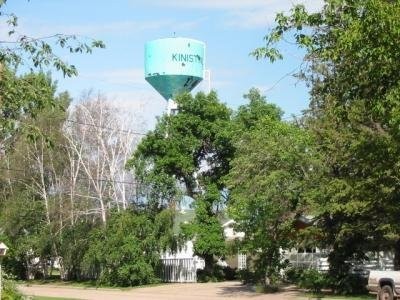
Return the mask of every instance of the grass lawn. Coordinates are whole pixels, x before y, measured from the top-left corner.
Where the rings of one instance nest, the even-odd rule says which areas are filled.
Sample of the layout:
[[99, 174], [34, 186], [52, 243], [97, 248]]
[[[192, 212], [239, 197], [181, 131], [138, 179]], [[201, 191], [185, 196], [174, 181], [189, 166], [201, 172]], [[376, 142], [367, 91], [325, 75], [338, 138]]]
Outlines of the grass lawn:
[[67, 298], [51, 297], [36, 296], [31, 299], [36, 300], [79, 300], [77, 299]]
[[49, 279], [45, 280], [38, 280], [22, 281], [18, 281], [18, 284], [28, 285], [52, 285], [66, 287], [89, 288], [94, 288], [99, 289], [103, 288], [107, 289], [128, 290], [138, 288], [164, 285], [168, 284], [162, 282], [149, 284], [138, 286], [121, 287], [115, 286], [100, 285], [95, 281], [63, 281], [59, 279]]
[[316, 295], [314, 294], [305, 294], [304, 297], [305, 298], [312, 300], [316, 299], [331, 300], [369, 300], [376, 299], [376, 297], [375, 295], [371, 295], [351, 296], [340, 296], [325, 294]]

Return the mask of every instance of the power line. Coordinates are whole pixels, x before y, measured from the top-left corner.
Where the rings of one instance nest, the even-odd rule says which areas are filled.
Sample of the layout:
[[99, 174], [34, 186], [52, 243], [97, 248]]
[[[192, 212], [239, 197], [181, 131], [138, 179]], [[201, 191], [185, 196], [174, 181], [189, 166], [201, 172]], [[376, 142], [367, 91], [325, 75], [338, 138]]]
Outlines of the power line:
[[302, 114], [298, 114], [296, 115], [292, 115], [288, 117], [283, 118], [280, 120], [286, 121], [287, 120], [291, 120], [295, 118], [305, 116]]
[[[132, 182], [115, 180], [99, 178], [100, 179], [94, 179], [95, 182], [96, 181], [105, 182], [109, 182], [125, 184], [136, 185], [137, 183], [136, 181]], [[25, 173], [27, 171], [25, 170], [20, 169], [6, 168], [0, 167], [0, 170], [12, 171], [21, 172]], [[86, 177], [78, 176], [77, 179], [86, 180], [93, 180], [88, 177]]]
[[132, 131], [128, 130], [118, 129], [110, 127], [102, 126], [99, 125], [86, 123], [72, 120], [68, 119], [66, 119], [65, 122], [73, 123], [82, 125], [105, 129], [114, 131], [123, 132], [129, 134], [146, 136], [147, 134], [145, 133]]
[[21, 172], [25, 172], [25, 170], [20, 169], [6, 168], [0, 167], [0, 170], [14, 171]]
[[264, 93], [266, 93], [272, 91], [281, 81], [287, 77], [292, 75], [294, 74], [296, 70], [297, 70], [302, 66], [298, 66], [291, 71], [287, 73], [277, 80], [271, 87], [264, 91]]

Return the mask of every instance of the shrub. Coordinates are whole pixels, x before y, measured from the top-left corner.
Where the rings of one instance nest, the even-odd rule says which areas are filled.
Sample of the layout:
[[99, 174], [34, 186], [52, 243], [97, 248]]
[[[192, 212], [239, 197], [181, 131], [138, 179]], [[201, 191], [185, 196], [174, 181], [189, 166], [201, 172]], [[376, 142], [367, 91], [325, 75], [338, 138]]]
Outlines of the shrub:
[[329, 287], [329, 279], [327, 275], [327, 274], [319, 272], [318, 270], [314, 269], [307, 269], [303, 270], [299, 278], [299, 279], [298, 283], [301, 288], [304, 288], [309, 290], [315, 293], [320, 293], [321, 289]]
[[224, 268], [223, 267], [223, 271], [225, 280], [233, 280], [237, 279], [237, 269], [234, 269], [228, 266]]
[[216, 265], [214, 265], [212, 271], [213, 272], [208, 272], [204, 269], [205, 270], [197, 270], [197, 281], [200, 282], [215, 282], [222, 281], [225, 279], [224, 268], [220, 266]]
[[16, 285], [13, 279], [9, 276], [3, 273], [3, 288], [1, 300], [18, 300], [23, 299], [23, 295], [17, 290]]
[[298, 284], [300, 280], [300, 278], [305, 269], [304, 268], [294, 267], [290, 267], [285, 270], [285, 272], [284, 277], [285, 281], [289, 283]]
[[94, 274], [99, 283], [103, 285], [120, 286], [134, 286], [155, 283], [159, 282], [158, 271], [160, 267], [160, 254], [166, 247], [169, 242], [168, 238], [172, 235], [172, 215], [169, 211], [165, 210], [154, 216], [152, 216], [144, 212], [139, 213], [127, 211], [112, 215], [109, 219], [106, 227], [91, 232], [89, 239], [89, 248], [84, 257], [82, 268], [85, 272]]
[[244, 284], [253, 284], [257, 282], [256, 277], [253, 271], [247, 269], [243, 269], [238, 271], [238, 277], [242, 282]]
[[350, 273], [340, 277], [336, 276], [337, 277], [330, 277], [330, 286], [333, 291], [337, 294], [349, 295], [350, 294], [356, 295], [365, 294], [368, 292], [366, 288], [368, 279], [358, 274], [352, 274]]

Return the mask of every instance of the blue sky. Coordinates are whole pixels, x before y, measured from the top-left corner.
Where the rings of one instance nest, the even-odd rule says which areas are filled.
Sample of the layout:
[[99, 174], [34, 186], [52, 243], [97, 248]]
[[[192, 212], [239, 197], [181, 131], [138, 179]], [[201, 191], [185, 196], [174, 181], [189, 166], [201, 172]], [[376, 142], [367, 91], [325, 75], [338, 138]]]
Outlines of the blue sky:
[[166, 102], [144, 79], [143, 64], [145, 42], [158, 38], [177, 36], [188, 37], [206, 42], [206, 69], [211, 70], [211, 87], [217, 91], [220, 99], [233, 109], [246, 102], [242, 96], [252, 87], [259, 87], [270, 102], [277, 103], [285, 112], [285, 118], [293, 114], [297, 115], [308, 106], [308, 93], [305, 85], [287, 74], [299, 67], [302, 61], [302, 52], [291, 44], [282, 44], [281, 49], [284, 55], [284, 61], [271, 64], [267, 61], [257, 61], [248, 54], [254, 49], [262, 45], [264, 36], [273, 24], [275, 13], [279, 11], [287, 11], [293, 3], [303, 3], [313, 12], [322, 6], [322, 0], [154, 0], [150, 1], [117, 0], [113, 1], [87, 0], [9, 0], [5, 9], [9, 12], [14, 12], [19, 18], [19, 33], [37, 37], [46, 36], [57, 33], [77, 34], [103, 40], [107, 49], [97, 50], [92, 55], [71, 55], [60, 51], [59, 56], [78, 67], [79, 77], [64, 79], [59, 73], [52, 76], [58, 80], [59, 90], [68, 90], [74, 98], [79, 98], [82, 91], [90, 89], [104, 93], [109, 99], [126, 108], [135, 112], [137, 116], [145, 120], [149, 128], [155, 125], [155, 115], [159, 115], [165, 110]]

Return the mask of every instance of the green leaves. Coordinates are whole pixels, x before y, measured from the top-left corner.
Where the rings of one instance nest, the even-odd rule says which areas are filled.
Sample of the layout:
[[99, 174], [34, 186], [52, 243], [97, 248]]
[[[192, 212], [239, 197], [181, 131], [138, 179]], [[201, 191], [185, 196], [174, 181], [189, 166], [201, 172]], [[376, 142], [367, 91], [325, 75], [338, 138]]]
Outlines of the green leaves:
[[180, 200], [181, 194], [194, 198], [196, 217], [193, 222], [184, 226], [183, 233], [186, 239], [194, 238], [194, 249], [196, 254], [206, 259], [207, 269], [213, 262], [213, 255], [219, 256], [225, 253], [225, 243], [222, 229], [217, 216], [218, 212], [215, 208], [222, 203], [222, 193], [224, 186], [222, 177], [228, 173], [230, 160], [234, 150], [232, 142], [230, 111], [224, 104], [220, 103], [215, 92], [206, 95], [200, 92], [194, 97], [189, 94], [183, 94], [176, 99], [179, 109], [177, 114], [169, 116], [163, 116], [159, 121], [154, 131], [149, 133], [141, 142], [129, 164], [146, 187], [142, 192], [146, 200], [150, 203], [166, 203], [173, 205]]
[[[215, 92], [208, 95], [200, 93], [193, 97], [189, 94], [182, 95], [176, 99], [179, 106], [179, 112], [175, 115], [162, 117], [158, 123], [155, 130], [147, 135], [142, 141], [128, 165], [134, 168], [139, 177], [153, 186], [173, 192], [177, 184], [183, 184], [189, 196], [194, 197], [200, 187], [196, 187], [195, 171], [199, 176], [199, 181], [202, 185], [210, 178], [218, 183], [221, 176], [226, 174], [229, 158], [232, 153], [232, 148], [224, 129], [229, 127], [230, 112], [225, 105], [219, 103]], [[209, 163], [210, 169], [201, 174], [200, 169], [205, 162]], [[173, 194], [170, 194], [169, 201], [172, 200]]]
[[0, 16], [6, 16], [7, 18], [5, 22], [8, 29], [9, 40], [0, 41], [0, 65], [6, 65], [12, 68], [17, 68], [22, 64], [27, 65], [32, 71], [43, 70], [49, 70], [53, 68], [61, 72], [65, 76], [69, 77], [77, 75], [77, 70], [75, 66], [68, 63], [61, 58], [62, 54], [58, 54], [59, 50], [65, 50], [69, 53], [83, 53], [90, 54], [96, 48], [105, 48], [105, 44], [102, 41], [85, 37], [78, 38], [76, 35], [68, 35], [60, 33], [44, 37], [32, 37], [22, 34], [16, 34], [18, 26], [18, 17], [14, 14], [9, 14], [2, 11], [5, 1], [0, 1]]
[[281, 258], [280, 249], [288, 249], [295, 241], [295, 233], [294, 222], [296, 218], [304, 209], [307, 203], [305, 193], [311, 181], [312, 172], [316, 172], [312, 140], [306, 131], [291, 124], [280, 121], [276, 108], [272, 112], [271, 117], [267, 115], [257, 121], [253, 127], [239, 138], [236, 145], [237, 149], [235, 156], [231, 163], [231, 169], [227, 179], [227, 184], [230, 194], [230, 198], [228, 207], [230, 214], [237, 223], [237, 230], [245, 233], [242, 247], [250, 252], [256, 257], [255, 270], [260, 280], [264, 280], [266, 275], [270, 278], [274, 278], [279, 275], [279, 269], [283, 267]]
[[167, 244], [170, 245], [173, 238], [172, 231], [173, 214], [170, 210], [165, 210], [154, 216], [144, 212], [136, 212], [127, 211], [117, 214], [113, 214], [108, 223], [106, 228], [92, 231], [90, 238], [89, 248], [86, 252], [83, 262], [83, 267], [88, 273], [92, 270], [96, 270], [99, 282], [106, 285], [129, 286], [143, 285], [159, 281], [157, 272], [160, 265], [160, 258], [162, 251], [165, 251]]
[[[399, 236], [400, 230], [398, 223], [400, 193], [398, 189], [400, 146], [399, 141], [399, 90], [400, 76], [397, 63], [400, 59], [400, 53], [394, 41], [400, 39], [400, 3], [396, 1], [364, 0], [347, 1], [343, 0], [326, 0], [323, 8], [320, 13], [309, 14], [300, 6], [295, 6], [289, 15], [277, 14], [277, 24], [266, 37], [266, 46], [259, 49], [256, 54], [270, 58], [278, 56], [274, 47], [282, 40], [292, 36], [296, 44], [306, 50], [305, 60], [308, 64], [302, 71], [304, 78], [311, 87], [311, 101], [305, 124], [313, 134], [323, 163], [321, 176], [313, 187], [307, 193], [324, 236], [321, 240], [326, 242], [323, 246], [332, 249], [330, 260], [333, 272], [337, 272], [337, 282], [342, 282], [343, 270], [349, 269], [346, 262], [353, 258], [361, 258], [366, 251], [375, 251], [394, 247], [394, 237]], [[395, 255], [400, 258], [400, 252]]]

